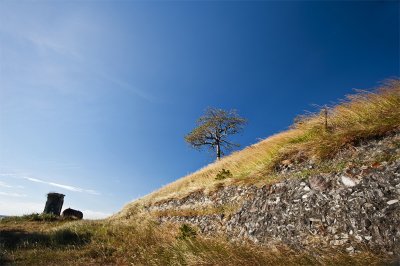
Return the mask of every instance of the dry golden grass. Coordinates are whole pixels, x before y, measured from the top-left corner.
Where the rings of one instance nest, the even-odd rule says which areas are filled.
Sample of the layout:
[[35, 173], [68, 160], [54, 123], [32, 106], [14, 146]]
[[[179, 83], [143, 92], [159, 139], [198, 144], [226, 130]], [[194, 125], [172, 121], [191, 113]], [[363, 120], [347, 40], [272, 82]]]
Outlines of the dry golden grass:
[[151, 214], [152, 215], [156, 217], [171, 216], [179, 216], [183, 217], [198, 216], [203, 216], [217, 214], [223, 214], [226, 216], [232, 215], [234, 213], [240, 208], [240, 204], [224, 204], [226, 205], [216, 206], [211, 206], [211, 205], [204, 207], [203, 206], [198, 208], [185, 208], [179, 209], [173, 208], [162, 210], [152, 211]]
[[[273, 171], [282, 159], [293, 160], [305, 160], [309, 158], [316, 160], [325, 160], [347, 145], [351, 145], [359, 140], [383, 135], [400, 127], [400, 80], [391, 80], [373, 93], [357, 93], [338, 105], [330, 108], [328, 123], [329, 129], [325, 129], [323, 115], [317, 114], [308, 116], [288, 130], [268, 138], [254, 145], [250, 146], [177, 181], [127, 206], [113, 218], [132, 217], [128, 219], [116, 219], [92, 222], [88, 221], [69, 222], [61, 221], [25, 221], [21, 219], [0, 221], [0, 264], [25, 265], [67, 265], [389, 265], [395, 258], [365, 251], [352, 256], [339, 250], [314, 249], [306, 250], [293, 250], [284, 246], [270, 247], [256, 246], [249, 243], [233, 243], [221, 237], [208, 238], [200, 235], [194, 238], [180, 239], [178, 225], [168, 224], [158, 225], [151, 221], [151, 217], [143, 212], [143, 205], [171, 198], [182, 198], [190, 192], [200, 190], [211, 191], [217, 186], [247, 182], [252, 184], [274, 182], [283, 177]], [[234, 176], [220, 181], [214, 180], [220, 169], [228, 169]], [[207, 213], [221, 210], [211, 209], [198, 210]]]
[[[26, 228], [27, 235], [23, 239], [17, 238], [17, 245], [10, 245], [10, 241], [17, 236], [10, 234], [5, 234], [5, 229], [0, 225], [0, 265], [123, 265], [281, 265], [386, 265], [394, 260], [394, 256], [386, 256], [365, 251], [359, 254], [351, 255], [339, 250], [325, 250], [316, 248], [308, 250], [294, 250], [284, 246], [265, 247], [253, 245], [249, 243], [233, 243], [222, 237], [207, 238], [200, 235], [181, 238], [181, 230], [177, 225], [169, 224], [158, 225], [151, 222], [137, 222], [123, 223], [104, 221], [78, 221], [61, 224], [57, 222], [37, 221], [26, 222], [19, 220], [17, 224]], [[44, 233], [58, 241], [49, 243], [48, 238], [32, 237]], [[8, 223], [8, 231], [16, 230], [13, 226], [16, 222]]]
[[334, 155], [342, 148], [359, 140], [371, 138], [384, 135], [389, 131], [400, 128], [400, 80], [389, 80], [385, 84], [374, 92], [363, 92], [361, 91], [357, 94], [348, 96], [346, 101], [330, 109], [330, 113], [328, 119], [328, 130], [325, 130], [324, 123], [324, 116], [320, 114], [313, 115], [306, 117], [299, 123], [294, 126], [295, 130], [299, 130], [299, 134], [295, 139], [291, 140], [290, 145], [285, 145], [285, 149], [282, 154], [294, 153], [301, 153], [307, 157], [315, 157], [319, 159], [329, 158]]
[[[149, 204], [172, 198], [180, 198], [193, 191], [203, 188], [206, 192], [214, 189], [216, 185], [227, 185], [240, 183], [261, 184], [275, 182], [283, 178], [274, 172], [275, 167], [283, 160], [305, 160], [309, 158], [316, 160], [323, 160], [335, 155], [339, 150], [360, 140], [379, 136], [400, 128], [400, 80], [388, 80], [381, 87], [372, 92], [364, 92], [360, 91], [356, 94], [348, 96], [346, 100], [335, 106], [329, 108], [328, 121], [328, 128], [325, 128], [325, 117], [322, 112], [305, 116], [288, 130], [270, 137], [207, 166], [194, 173], [184, 177], [140, 199], [137, 203]], [[214, 180], [220, 169], [227, 169], [233, 174], [233, 178], [227, 179], [222, 182]], [[130, 209], [129, 204], [125, 209]], [[124, 215], [124, 209], [121, 214]]]

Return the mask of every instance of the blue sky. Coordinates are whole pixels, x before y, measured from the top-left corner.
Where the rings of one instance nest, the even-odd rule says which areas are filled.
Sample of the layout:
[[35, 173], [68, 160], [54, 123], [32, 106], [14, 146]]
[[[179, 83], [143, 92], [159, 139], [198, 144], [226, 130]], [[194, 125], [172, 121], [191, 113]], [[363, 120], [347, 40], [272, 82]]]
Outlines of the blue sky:
[[237, 110], [250, 121], [242, 135], [235, 137], [244, 147], [288, 127], [296, 115], [313, 110], [312, 104], [334, 103], [356, 89], [376, 87], [384, 78], [399, 77], [399, 1], [383, 1], [264, 1], [188, 1], [4, 1], [0, 1], [0, 214], [19, 214], [43, 211], [46, 193], [54, 191], [66, 194], [64, 206], [82, 210], [91, 218], [102, 217], [116, 212], [126, 203], [212, 162], [212, 154], [197, 152], [184, 143], [183, 137], [194, 127], [195, 121], [208, 106]]

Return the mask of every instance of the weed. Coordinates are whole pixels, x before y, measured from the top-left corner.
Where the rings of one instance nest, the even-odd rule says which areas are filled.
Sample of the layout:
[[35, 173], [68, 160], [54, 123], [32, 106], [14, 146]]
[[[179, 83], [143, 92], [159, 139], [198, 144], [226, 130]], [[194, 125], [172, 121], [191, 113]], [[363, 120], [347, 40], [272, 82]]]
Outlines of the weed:
[[179, 235], [177, 238], [182, 240], [190, 238], [195, 238], [197, 234], [196, 230], [189, 225], [188, 224], [184, 224], [180, 226], [179, 229], [180, 234]]
[[217, 174], [215, 178], [215, 180], [222, 180], [224, 179], [233, 177], [232, 173], [228, 170], [225, 170], [224, 168], [220, 170]]

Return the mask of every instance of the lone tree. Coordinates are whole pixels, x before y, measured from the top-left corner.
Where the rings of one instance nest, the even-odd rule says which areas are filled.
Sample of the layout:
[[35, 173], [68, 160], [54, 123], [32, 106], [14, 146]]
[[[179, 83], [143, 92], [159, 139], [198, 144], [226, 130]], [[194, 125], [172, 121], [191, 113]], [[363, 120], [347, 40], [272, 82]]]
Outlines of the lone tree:
[[185, 141], [189, 143], [193, 148], [200, 149], [207, 146], [212, 150], [216, 152], [217, 159], [219, 160], [222, 154], [224, 154], [221, 148], [225, 150], [230, 150], [241, 145], [227, 141], [227, 138], [231, 135], [238, 133], [242, 130], [247, 121], [237, 114], [236, 110], [229, 110], [229, 111], [213, 108], [208, 108], [203, 116], [200, 117], [197, 121], [197, 127], [191, 131], [188, 135], [185, 136]]

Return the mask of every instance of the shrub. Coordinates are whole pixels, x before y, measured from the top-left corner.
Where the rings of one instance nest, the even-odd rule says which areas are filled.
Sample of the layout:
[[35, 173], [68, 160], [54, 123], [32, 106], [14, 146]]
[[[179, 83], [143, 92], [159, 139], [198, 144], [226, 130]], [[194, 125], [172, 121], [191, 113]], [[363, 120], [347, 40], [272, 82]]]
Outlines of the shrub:
[[217, 174], [215, 180], [222, 180], [224, 179], [233, 177], [232, 172], [231, 174], [230, 170], [227, 170], [223, 168], [223, 169], [220, 170]]
[[60, 219], [59, 216], [57, 216], [53, 214], [47, 214], [41, 213], [43, 214], [35, 213], [31, 213], [33, 214], [29, 214], [21, 216], [12, 216], [6, 217], [2, 219], [4, 222], [13, 221], [57, 221]]
[[197, 234], [196, 230], [194, 228], [187, 224], [183, 224], [179, 229], [180, 233], [178, 237], [176, 238], [181, 239], [195, 238]]
[[59, 220], [59, 216], [53, 214], [49, 214], [44, 213], [37, 215], [36, 213], [35, 218], [36, 220], [34, 221], [55, 221]]

